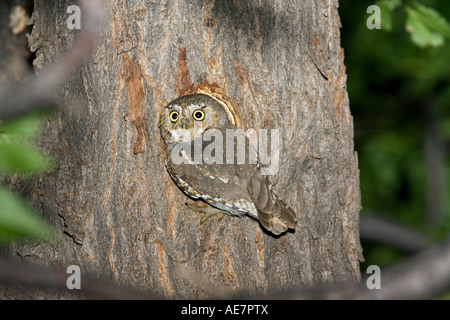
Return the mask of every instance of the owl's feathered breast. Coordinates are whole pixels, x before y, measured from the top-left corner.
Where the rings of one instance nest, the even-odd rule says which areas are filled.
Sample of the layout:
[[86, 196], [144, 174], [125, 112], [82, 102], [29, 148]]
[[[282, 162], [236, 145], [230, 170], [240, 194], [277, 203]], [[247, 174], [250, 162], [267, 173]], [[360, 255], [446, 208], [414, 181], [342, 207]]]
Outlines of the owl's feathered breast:
[[[208, 164], [203, 160], [195, 162], [194, 150], [195, 140], [186, 143], [182, 146], [175, 144], [168, 151], [169, 154], [166, 163], [166, 167], [172, 178], [180, 188], [189, 196], [196, 199], [201, 199], [222, 210], [227, 211], [235, 215], [241, 215], [247, 213], [257, 219], [257, 211], [255, 206], [247, 191], [248, 187], [248, 182], [252, 175], [256, 174], [258, 170], [256, 166], [249, 163], [241, 164], [234, 163], [226, 164], [226, 146], [225, 139], [223, 139], [221, 160]], [[206, 148], [212, 144], [211, 139], [203, 137], [201, 144], [202, 158]], [[175, 149], [177, 158], [175, 162], [172, 153]], [[226, 129], [219, 130], [221, 134], [226, 134]], [[235, 152], [237, 149], [237, 143], [234, 144]]]

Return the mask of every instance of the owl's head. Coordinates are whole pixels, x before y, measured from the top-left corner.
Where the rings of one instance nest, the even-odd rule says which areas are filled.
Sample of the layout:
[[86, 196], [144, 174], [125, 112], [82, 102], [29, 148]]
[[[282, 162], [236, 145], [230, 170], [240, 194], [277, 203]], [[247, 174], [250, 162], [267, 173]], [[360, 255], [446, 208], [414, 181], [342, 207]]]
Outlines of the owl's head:
[[175, 143], [188, 141], [200, 137], [209, 129], [216, 129], [233, 126], [229, 119], [227, 112], [221, 104], [209, 95], [203, 94], [191, 94], [179, 98], [173, 101], [166, 106], [160, 115], [159, 126], [161, 130], [161, 134], [166, 144], [169, 145]]

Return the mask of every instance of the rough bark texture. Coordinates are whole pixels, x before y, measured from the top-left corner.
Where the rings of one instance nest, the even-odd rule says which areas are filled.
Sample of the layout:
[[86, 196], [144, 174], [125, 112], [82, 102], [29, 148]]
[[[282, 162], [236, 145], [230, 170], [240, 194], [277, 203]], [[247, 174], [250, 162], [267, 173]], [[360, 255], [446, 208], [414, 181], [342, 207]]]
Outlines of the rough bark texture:
[[[61, 231], [59, 237], [50, 243], [15, 245], [12, 250], [24, 259], [64, 269], [73, 264], [80, 266], [82, 271], [170, 298], [197, 298], [214, 297], [221, 288], [244, 293], [264, 293], [296, 287], [309, 287], [316, 284], [360, 280], [359, 261], [361, 254], [358, 226], [360, 205], [359, 174], [353, 143], [353, 122], [349, 109], [343, 51], [340, 45], [338, 1], [294, 0], [215, 1], [211, 0], [123, 1], [106, 2], [105, 17], [99, 43], [93, 55], [57, 94], [59, 101], [76, 106], [48, 123], [41, 141], [44, 150], [58, 159], [57, 169], [22, 188], [29, 201], [53, 224]], [[191, 201], [174, 184], [164, 168], [165, 149], [157, 126], [160, 110], [183, 91], [179, 68], [195, 83], [216, 83], [232, 102], [242, 128], [280, 128], [282, 140], [279, 174], [274, 177], [275, 191], [298, 213], [297, 229], [277, 238], [265, 233], [256, 221], [248, 217], [211, 218], [201, 225], [199, 214], [188, 209], [184, 203]], [[73, 1], [36, 1], [32, 21], [34, 25], [29, 44], [36, 53], [35, 67], [38, 74], [69, 48], [77, 32], [66, 28], [67, 8]], [[48, 293], [8, 291], [3, 297], [65, 297], [68, 292]]]

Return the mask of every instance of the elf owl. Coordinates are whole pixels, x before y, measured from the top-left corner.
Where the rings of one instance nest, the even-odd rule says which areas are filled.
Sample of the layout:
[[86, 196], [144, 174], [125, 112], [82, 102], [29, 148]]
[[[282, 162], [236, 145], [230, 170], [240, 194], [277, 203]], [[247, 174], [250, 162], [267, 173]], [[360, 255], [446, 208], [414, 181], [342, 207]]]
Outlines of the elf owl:
[[[261, 172], [259, 165], [251, 162], [249, 156], [253, 147], [249, 140], [241, 130], [228, 130], [237, 128], [231, 121], [225, 108], [211, 96], [204, 94], [192, 94], [178, 98], [167, 105], [162, 111], [159, 124], [162, 137], [167, 146], [166, 168], [176, 184], [185, 194], [194, 199], [200, 199], [212, 206], [232, 215], [240, 216], [246, 214], [258, 220], [264, 228], [276, 235], [283, 233], [288, 229], [295, 229], [296, 221], [296, 214], [285, 202], [278, 198], [272, 190], [272, 186]], [[230, 132], [234, 132], [232, 154], [230, 152], [226, 137]], [[239, 149], [238, 141], [245, 141], [245, 150]], [[244, 162], [242, 158], [242, 152], [246, 153]]]

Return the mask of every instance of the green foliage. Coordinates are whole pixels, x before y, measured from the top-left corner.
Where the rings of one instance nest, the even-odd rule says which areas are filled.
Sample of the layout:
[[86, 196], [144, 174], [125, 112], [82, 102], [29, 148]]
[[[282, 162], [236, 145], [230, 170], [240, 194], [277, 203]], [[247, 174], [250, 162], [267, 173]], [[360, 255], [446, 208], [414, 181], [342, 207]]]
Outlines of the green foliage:
[[442, 46], [445, 42], [445, 38], [450, 39], [450, 23], [436, 10], [432, 8], [415, 1], [412, 1], [409, 5], [399, 0], [380, 0], [375, 3], [380, 9], [380, 16], [382, 28], [385, 31], [391, 31], [393, 26], [393, 18], [397, 19], [399, 15], [395, 13], [395, 9], [400, 8], [406, 12], [405, 30], [411, 34], [410, 35], [412, 42], [422, 48]]
[[[33, 115], [29, 115], [21, 118], [12, 120], [1, 125], [0, 146], [0, 172], [4, 175], [11, 175], [18, 174], [24, 176], [29, 176], [39, 174], [43, 171], [49, 169], [51, 164], [50, 159], [37, 150], [30, 142], [37, 132], [39, 127], [37, 118]], [[0, 243], [4, 243], [21, 238], [48, 239], [51, 233], [51, 228], [19, 197], [15, 195], [9, 189], [0, 186]]]
[[0, 243], [4, 243], [19, 238], [25, 238], [48, 239], [52, 233], [52, 229], [45, 223], [42, 220], [29, 206], [25, 204], [21, 198], [13, 194], [9, 189], [0, 186], [0, 201], [1, 205], [0, 214]]
[[435, 46], [433, 47], [444, 45], [444, 37], [450, 38], [450, 25], [447, 20], [443, 17], [435, 10], [418, 3], [415, 3], [411, 6], [406, 6], [405, 9], [407, 13], [406, 25], [405, 26], [407, 31], [411, 33], [411, 40], [420, 47]]
[[35, 135], [38, 129], [38, 122], [34, 116], [28, 116], [10, 121], [2, 125], [1, 128], [3, 133], [0, 138], [0, 169], [10, 174], [13, 174], [17, 172], [23, 174], [39, 174], [40, 172], [49, 168], [50, 162], [48, 158], [38, 151], [27, 141]]
[[[383, 0], [376, 2], [380, 9], [382, 30], [368, 29], [365, 24], [369, 16], [365, 11], [374, 2], [370, 0], [353, 1], [341, 0], [339, 11], [342, 23], [342, 45], [345, 49], [350, 105], [355, 125], [355, 147], [358, 152], [362, 201], [362, 216], [381, 214], [421, 232], [431, 240], [438, 241], [450, 233], [450, 158], [447, 153], [444, 158], [446, 187], [442, 199], [435, 199], [443, 202], [443, 215], [439, 221], [431, 222], [427, 212], [427, 170], [425, 164], [425, 139], [428, 108], [435, 114], [434, 124], [440, 137], [447, 145], [450, 140], [450, 23], [450, 0], [427, 0], [415, 1]], [[362, 269], [371, 264], [390, 264], [406, 253], [374, 243], [363, 242], [364, 255], [366, 262]]]
[[401, 5], [401, 1], [399, 0], [381, 0], [376, 2], [376, 5], [378, 5], [380, 9], [380, 12], [382, 28], [387, 31], [391, 31], [392, 27], [392, 13], [397, 7]]

